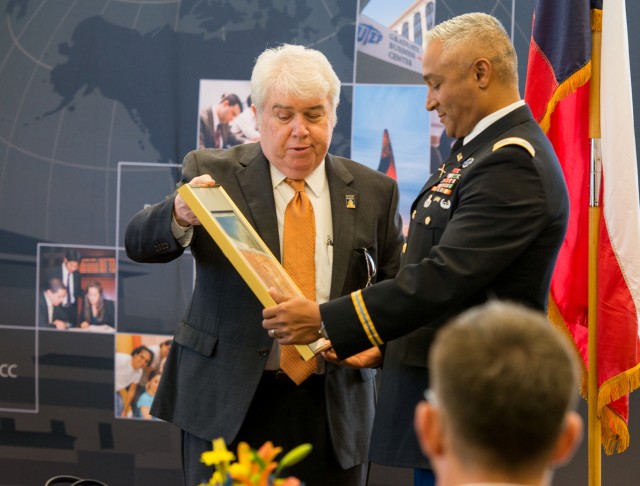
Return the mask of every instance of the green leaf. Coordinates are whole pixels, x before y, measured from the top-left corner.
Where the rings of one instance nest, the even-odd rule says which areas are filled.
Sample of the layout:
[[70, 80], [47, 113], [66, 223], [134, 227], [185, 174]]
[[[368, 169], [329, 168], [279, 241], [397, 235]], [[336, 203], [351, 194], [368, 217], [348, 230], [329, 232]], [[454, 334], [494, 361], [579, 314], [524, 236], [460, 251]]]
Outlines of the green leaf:
[[313, 448], [312, 444], [306, 443], [298, 446], [293, 449], [286, 454], [279, 463], [279, 464], [275, 472], [275, 477], [277, 477], [282, 469], [295, 465], [309, 455]]

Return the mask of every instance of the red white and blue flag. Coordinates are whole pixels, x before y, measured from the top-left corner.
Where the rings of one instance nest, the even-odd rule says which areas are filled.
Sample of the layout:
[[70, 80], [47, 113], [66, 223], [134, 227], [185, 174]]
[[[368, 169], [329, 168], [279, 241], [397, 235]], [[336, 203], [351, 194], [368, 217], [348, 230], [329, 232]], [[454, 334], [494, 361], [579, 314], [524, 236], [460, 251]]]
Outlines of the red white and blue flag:
[[[640, 293], [640, 203], [632, 105], [625, 0], [598, 0], [537, 0], [529, 56], [525, 98], [539, 123], [553, 144], [561, 163], [569, 190], [571, 212], [566, 239], [561, 249], [552, 282], [549, 309], [550, 319], [569, 332], [584, 361], [586, 374], [588, 335], [588, 254], [590, 175], [589, 104], [589, 81], [591, 77], [591, 30], [602, 32], [600, 109], [601, 115], [602, 173], [600, 197], [601, 213], [598, 238], [597, 323], [598, 415], [602, 425], [602, 439], [605, 452], [622, 451], [629, 445], [628, 423], [629, 409], [628, 394], [640, 385], [640, 344], [639, 329]], [[583, 395], [586, 391], [586, 378], [583, 382]]]

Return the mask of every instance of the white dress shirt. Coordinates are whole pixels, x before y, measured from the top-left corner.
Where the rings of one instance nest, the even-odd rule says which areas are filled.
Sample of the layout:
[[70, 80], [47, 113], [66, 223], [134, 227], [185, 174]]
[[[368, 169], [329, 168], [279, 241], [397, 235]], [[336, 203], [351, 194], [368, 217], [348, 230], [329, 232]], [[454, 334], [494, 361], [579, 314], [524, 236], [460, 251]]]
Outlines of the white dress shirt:
[[75, 295], [74, 282], [73, 275], [68, 270], [65, 264], [62, 262], [62, 271], [63, 283], [67, 289], [67, 296], [65, 299], [64, 304], [69, 303], [75, 303]]
[[477, 136], [489, 126], [509, 113], [520, 107], [525, 105], [525, 100], [519, 100], [481, 119], [467, 136], [463, 139], [463, 145], [465, 145]]

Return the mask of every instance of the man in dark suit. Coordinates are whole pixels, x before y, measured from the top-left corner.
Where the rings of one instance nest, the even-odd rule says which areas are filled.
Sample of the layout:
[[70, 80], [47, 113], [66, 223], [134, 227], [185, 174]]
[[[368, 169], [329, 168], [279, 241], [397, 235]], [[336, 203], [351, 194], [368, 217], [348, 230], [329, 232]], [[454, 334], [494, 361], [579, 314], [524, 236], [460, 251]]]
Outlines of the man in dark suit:
[[66, 330], [70, 326], [67, 314], [63, 308], [63, 303], [67, 297], [67, 290], [61, 279], [53, 277], [46, 279], [44, 284], [42, 285], [39, 300], [38, 326], [42, 328], [54, 328], [58, 330]]
[[81, 287], [79, 269], [82, 257], [80, 251], [76, 249], [67, 249], [61, 263], [45, 272], [45, 283], [48, 279], [55, 278], [60, 279], [66, 289], [66, 296], [59, 309], [58, 313], [70, 326], [74, 327], [78, 325], [79, 300], [83, 297], [83, 291]]
[[[286, 450], [308, 441], [315, 447], [311, 455], [287, 472], [311, 486], [333, 485], [356, 486], [366, 483], [368, 449], [374, 410], [374, 367], [381, 357], [376, 347], [364, 352], [353, 369], [319, 359], [315, 372], [298, 386], [280, 371], [279, 345], [260, 325], [262, 306], [180, 197], [174, 196], [137, 214], [127, 228], [125, 243], [128, 255], [139, 262], [166, 262], [179, 257], [188, 243], [195, 259], [197, 277], [191, 305], [176, 332], [151, 413], [183, 429], [183, 455], [186, 485], [196, 484], [212, 474], [199, 461], [200, 453], [211, 448], [211, 440], [222, 436], [231, 447], [241, 440], [258, 449], [267, 439]], [[306, 238], [315, 244], [315, 294], [318, 302], [345, 295], [373, 281], [392, 277], [397, 271], [403, 238], [398, 210], [398, 189], [394, 180], [352, 161], [327, 154], [336, 118], [340, 82], [324, 55], [315, 50], [287, 45], [265, 51], [257, 60], [251, 80], [252, 97], [261, 135], [261, 142], [240, 145], [227, 150], [197, 150], [185, 156], [182, 181], [208, 185], [219, 182], [277, 257], [282, 256], [287, 205], [298, 195], [286, 180], [305, 181], [303, 192], [312, 203], [315, 220], [315, 237]]]
[[329, 337], [338, 356], [345, 358], [372, 345], [387, 344], [370, 454], [372, 462], [415, 469], [415, 484], [433, 484], [434, 478], [412, 432], [414, 409], [425, 387], [427, 353], [435, 331], [451, 316], [494, 297], [518, 302], [545, 311], [553, 268], [566, 230], [569, 208], [567, 191], [557, 157], [518, 92], [517, 63], [514, 47], [501, 24], [492, 16], [477, 13], [458, 16], [429, 31], [423, 62], [423, 75], [428, 87], [427, 110], [436, 110], [449, 136], [458, 139], [449, 157], [429, 179], [413, 202], [410, 226], [397, 277], [320, 305], [295, 297], [265, 311], [263, 326], [276, 332], [282, 344], [310, 342], [320, 330]]
[[231, 133], [230, 123], [242, 112], [242, 103], [240, 99], [236, 94], [231, 93], [229, 94], [223, 94], [218, 104], [206, 107], [200, 114], [199, 121], [199, 135], [198, 148], [228, 148], [233, 137]]

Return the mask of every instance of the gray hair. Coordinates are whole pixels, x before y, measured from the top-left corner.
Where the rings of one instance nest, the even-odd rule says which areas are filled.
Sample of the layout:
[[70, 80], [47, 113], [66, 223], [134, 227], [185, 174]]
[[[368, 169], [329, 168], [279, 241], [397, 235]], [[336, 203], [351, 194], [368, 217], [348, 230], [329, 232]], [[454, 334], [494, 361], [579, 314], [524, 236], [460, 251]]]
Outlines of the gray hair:
[[333, 124], [337, 119], [336, 112], [339, 101], [340, 91], [340, 81], [325, 55], [316, 50], [297, 45], [284, 44], [278, 47], [265, 50], [257, 59], [251, 77], [251, 93], [252, 101], [256, 106], [259, 117], [264, 107], [268, 93], [274, 90], [301, 100], [305, 100], [317, 98], [328, 98], [332, 110]]
[[485, 57], [490, 60], [502, 83], [518, 85], [517, 61], [517, 55], [508, 34], [498, 19], [485, 13], [475, 12], [461, 15], [450, 19], [437, 25], [425, 34], [425, 46], [434, 41], [441, 41], [443, 50], [442, 61], [446, 63], [454, 63], [468, 68], [468, 61], [472, 61], [480, 57]]
[[492, 467], [514, 471], [548, 455], [562, 429], [566, 413], [575, 407], [578, 393], [578, 368], [575, 350], [571, 349], [567, 337], [551, 326], [544, 314], [515, 304], [496, 301], [468, 310], [443, 327], [436, 337], [429, 359], [433, 388], [455, 441], [458, 453], [469, 459], [478, 460]]

